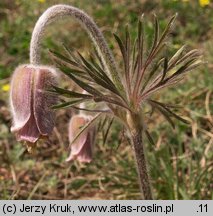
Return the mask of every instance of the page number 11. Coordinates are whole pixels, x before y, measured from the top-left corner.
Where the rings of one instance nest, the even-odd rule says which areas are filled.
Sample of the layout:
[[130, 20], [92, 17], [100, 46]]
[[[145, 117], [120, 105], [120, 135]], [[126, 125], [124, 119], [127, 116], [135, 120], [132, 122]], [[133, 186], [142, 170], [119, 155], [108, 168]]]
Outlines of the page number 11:
[[200, 208], [199, 211], [196, 212], [207, 212], [207, 204], [203, 205], [205, 204], [200, 204], [199, 207]]

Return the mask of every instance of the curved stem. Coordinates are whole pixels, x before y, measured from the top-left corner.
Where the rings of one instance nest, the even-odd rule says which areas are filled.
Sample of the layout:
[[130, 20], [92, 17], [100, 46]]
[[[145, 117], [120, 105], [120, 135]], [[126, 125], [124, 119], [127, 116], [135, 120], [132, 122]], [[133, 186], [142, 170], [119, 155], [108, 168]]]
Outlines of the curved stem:
[[123, 87], [121, 83], [120, 78], [117, 72], [116, 64], [113, 56], [108, 46], [102, 33], [90, 16], [81, 10], [72, 6], [60, 4], [51, 7], [46, 10], [41, 16], [38, 20], [34, 28], [32, 35], [30, 46], [30, 62], [33, 64], [40, 64], [41, 48], [41, 40], [44, 34], [45, 29], [49, 24], [58, 19], [65, 16], [70, 16], [76, 19], [86, 30], [94, 43], [99, 55], [100, 55], [102, 61], [106, 71], [112, 78], [115, 82], [119, 89], [123, 91]]

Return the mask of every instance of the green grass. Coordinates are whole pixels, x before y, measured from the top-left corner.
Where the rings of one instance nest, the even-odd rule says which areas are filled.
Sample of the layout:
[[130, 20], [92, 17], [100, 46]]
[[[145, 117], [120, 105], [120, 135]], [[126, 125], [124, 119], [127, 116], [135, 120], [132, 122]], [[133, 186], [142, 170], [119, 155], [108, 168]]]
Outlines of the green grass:
[[[100, 135], [96, 145], [94, 161], [88, 165], [83, 165], [76, 162], [69, 164], [63, 162], [68, 154], [67, 123], [71, 115], [70, 110], [62, 110], [57, 113], [57, 131], [53, 132], [50, 140], [40, 141], [37, 153], [33, 155], [29, 155], [22, 144], [16, 142], [14, 135], [9, 132], [11, 116], [8, 110], [8, 92], [2, 91], [2, 86], [8, 82], [14, 68], [18, 65], [28, 62], [30, 36], [34, 25], [41, 12], [55, 2], [68, 3], [81, 8], [94, 17], [97, 24], [101, 27], [117, 58], [121, 56], [112, 38], [112, 32], [122, 33], [126, 23], [130, 24], [132, 29], [136, 26], [137, 16], [144, 12], [148, 24], [146, 28], [148, 42], [153, 41], [150, 37], [152, 30], [151, 22], [153, 18], [152, 14], [156, 13], [160, 20], [161, 28], [165, 26], [168, 17], [177, 12], [179, 15], [168, 45], [173, 53], [181, 44], [188, 44], [189, 47], [203, 49], [204, 57], [208, 63], [188, 75], [186, 80], [177, 88], [171, 89], [158, 96], [161, 101], [184, 105], [180, 112], [190, 120], [189, 126], [178, 123], [176, 129], [172, 130], [164, 120], [156, 114], [155, 121], [149, 123], [149, 127], [156, 143], [154, 147], [146, 140], [149, 169], [152, 181], [154, 194], [156, 199], [213, 199], [213, 118], [212, 114], [213, 106], [213, 84], [212, 80], [213, 62], [213, 43], [211, 37], [213, 33], [213, 5], [203, 8], [195, 1], [191, 2], [173, 1], [147, 1], [143, 4], [138, 1], [102, 1], [70, 1], [53, 1], [47, 0], [44, 4], [36, 1], [19, 0], [12, 4], [12, 0], [7, 0], [0, 4], [0, 56], [0, 182], [0, 199], [137, 199], [141, 197], [138, 187], [137, 176], [131, 148], [127, 141], [122, 139], [123, 135], [120, 127], [116, 124], [110, 134], [105, 146]], [[85, 53], [90, 50], [91, 44], [85, 33], [81, 32], [81, 27], [74, 22], [67, 19], [60, 22], [60, 26], [53, 25], [47, 32], [43, 44], [43, 62], [52, 64], [48, 52], [48, 48], [61, 49], [62, 42]], [[132, 35], [136, 34], [133, 29]]]

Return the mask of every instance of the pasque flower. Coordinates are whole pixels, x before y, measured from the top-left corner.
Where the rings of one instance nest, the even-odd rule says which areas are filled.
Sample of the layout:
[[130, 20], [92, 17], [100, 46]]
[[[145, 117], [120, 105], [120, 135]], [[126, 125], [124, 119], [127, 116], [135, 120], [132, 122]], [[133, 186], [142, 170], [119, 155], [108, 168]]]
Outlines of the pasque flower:
[[[16, 132], [18, 140], [23, 140], [34, 144], [40, 137], [49, 135], [53, 128], [54, 124], [53, 112], [50, 108], [51, 105], [55, 104], [55, 96], [51, 95], [44, 90], [50, 87], [55, 81], [55, 74], [54, 70], [44, 66], [41, 66], [41, 47], [42, 39], [45, 34], [46, 28], [53, 22], [60, 18], [68, 16], [73, 18], [80, 23], [81, 23], [94, 43], [101, 58], [107, 72], [110, 73], [110, 68], [114, 68], [115, 66], [111, 52], [108, 48], [108, 46], [101, 32], [91, 17], [79, 9], [68, 5], [55, 5], [47, 9], [38, 20], [33, 31], [30, 44], [30, 65], [26, 65], [18, 67], [13, 75], [10, 98], [11, 107], [13, 119], [13, 125], [10, 131]], [[110, 66], [106, 66], [109, 61]], [[110, 58], [106, 58], [106, 56], [110, 56]]]
[[48, 136], [52, 132], [54, 125], [54, 114], [51, 108], [52, 105], [55, 104], [57, 99], [56, 96], [46, 91], [49, 88], [54, 84], [56, 84], [56, 75], [54, 69], [45, 66], [23, 65], [17, 68], [14, 73], [12, 79], [11, 83], [10, 98], [11, 109], [13, 118], [13, 125], [11, 128], [11, 132], [16, 132], [18, 141], [26, 141], [30, 143], [34, 143], [42, 136]]
[[80, 114], [73, 116], [70, 121], [68, 130], [69, 135], [69, 140], [71, 144], [71, 152], [69, 156], [66, 160], [67, 162], [71, 161], [75, 159], [80, 160], [78, 161], [88, 163], [92, 161], [93, 146], [95, 134], [95, 127], [93, 126], [89, 127], [80, 134], [78, 138], [74, 140], [80, 131], [93, 117], [89, 115]]
[[[177, 109], [177, 105], [166, 104], [153, 99], [154, 94], [167, 87], [175, 85], [180, 81], [184, 79], [186, 72], [190, 71], [198, 66], [202, 63], [201, 54], [197, 49], [187, 52], [184, 45], [171, 56], [162, 56], [162, 49], [166, 48], [167, 41], [167, 37], [171, 32], [176, 15], [170, 19], [162, 33], [156, 16], [154, 23], [155, 28], [151, 47], [145, 45], [146, 39], [143, 15], [138, 21], [138, 29], [136, 38], [131, 37], [128, 26], [125, 31], [125, 37], [123, 41], [117, 34], [114, 34], [122, 55], [123, 67], [118, 66], [114, 57], [102, 33], [93, 20], [84, 12], [74, 7], [66, 5], [55, 5], [46, 10], [37, 22], [33, 31], [30, 47], [30, 63], [33, 65], [40, 65], [41, 57], [41, 46], [42, 38], [48, 25], [60, 17], [70, 16], [82, 24], [94, 43], [97, 52], [88, 60], [78, 52], [74, 53], [66, 46], [67, 56], [51, 50], [52, 57], [55, 61], [62, 72], [75, 82], [78, 86], [87, 92], [86, 94], [56, 87], [52, 90], [59, 95], [70, 99], [54, 107], [56, 108], [71, 107], [83, 111], [90, 111], [98, 113], [95, 117], [87, 115], [81, 113], [72, 117], [69, 126], [69, 138], [71, 145], [71, 152], [66, 161], [76, 159], [82, 162], [90, 162], [92, 158], [92, 154], [95, 129], [92, 125], [97, 118], [105, 118], [103, 124], [105, 124], [108, 117], [118, 120], [124, 127], [134, 150], [141, 190], [145, 199], [153, 199], [152, 191], [147, 166], [147, 162], [143, 140], [145, 134], [151, 143], [154, 143], [146, 125], [147, 121], [152, 115], [153, 111], [157, 111], [162, 114], [169, 123], [174, 127], [175, 125], [173, 118], [186, 122], [181, 116], [177, 115], [173, 109]], [[48, 135], [53, 130], [53, 114], [49, 107], [54, 103], [54, 96], [48, 95], [44, 90], [54, 82], [54, 72], [50, 69], [37, 66], [23, 66], [17, 69], [13, 77], [11, 89], [11, 103], [14, 120], [14, 124], [12, 130], [17, 132], [19, 140], [25, 140], [32, 143], [36, 142], [40, 136]], [[106, 115], [105, 110], [91, 110], [77, 106], [83, 103], [87, 103], [84, 105], [93, 105], [104, 104], [109, 111]], [[107, 127], [110, 128], [111, 122]]]

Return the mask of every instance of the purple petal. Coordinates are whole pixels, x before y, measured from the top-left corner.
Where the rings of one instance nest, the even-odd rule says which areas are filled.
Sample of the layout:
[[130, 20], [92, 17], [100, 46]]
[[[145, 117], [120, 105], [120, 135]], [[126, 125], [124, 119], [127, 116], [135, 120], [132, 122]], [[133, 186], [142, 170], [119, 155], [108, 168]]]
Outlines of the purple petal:
[[77, 158], [80, 162], [88, 163], [91, 162], [92, 158], [92, 145], [90, 137], [90, 133], [88, 133], [87, 139], [82, 148], [80, 152], [78, 153]]
[[40, 134], [38, 129], [33, 115], [31, 115], [29, 120], [22, 129], [20, 129], [17, 133], [18, 142], [19, 141], [26, 141], [32, 143], [34, 143], [39, 139], [40, 135]]
[[56, 85], [56, 79], [55, 72], [51, 69], [45, 67], [39, 66], [36, 70], [34, 80], [34, 114], [38, 129], [42, 135], [47, 135], [51, 133], [54, 127], [54, 112], [51, 108], [51, 106], [57, 103], [57, 97], [54, 95], [46, 91], [52, 87], [52, 85]]
[[31, 103], [32, 97], [31, 99], [32, 91], [32, 73], [33, 69], [29, 68], [25, 65], [17, 68], [14, 73], [12, 78], [10, 96], [10, 101], [13, 118], [13, 127], [12, 125], [11, 131], [17, 131], [25, 125], [29, 119], [31, 114]]
[[[70, 155], [69, 156], [66, 160], [66, 162], [69, 162], [76, 159], [80, 161], [81, 162], [87, 163], [91, 162], [92, 158], [92, 142], [91, 144], [90, 134], [88, 134], [85, 144], [84, 142], [81, 149], [77, 154], [74, 153], [73, 148], [73, 147], [71, 149]], [[75, 146], [74, 144], [71, 146], [74, 146]]]
[[[69, 156], [66, 160], [67, 162], [72, 160], [77, 159], [81, 162], [87, 162], [87, 163], [91, 162], [92, 158], [92, 150], [93, 138], [93, 134], [94, 128], [89, 128], [85, 130], [71, 146], [71, 152]], [[69, 129], [69, 141], [72, 142], [72, 141], [79, 132], [81, 128], [82, 127], [90, 120], [91, 116], [77, 115], [72, 117], [70, 122]]]
[[[70, 143], [71, 143], [75, 137], [79, 132], [82, 127], [86, 124], [88, 120], [84, 117], [79, 115], [76, 115], [72, 117], [69, 125], [69, 139]], [[88, 130], [85, 130], [78, 138], [73, 144], [72, 142], [71, 148], [73, 154], [76, 155], [80, 152], [83, 147], [84, 143], [86, 142]]]

